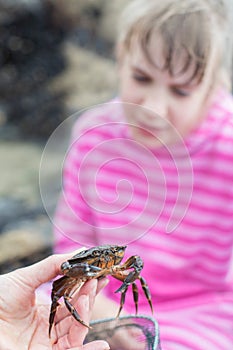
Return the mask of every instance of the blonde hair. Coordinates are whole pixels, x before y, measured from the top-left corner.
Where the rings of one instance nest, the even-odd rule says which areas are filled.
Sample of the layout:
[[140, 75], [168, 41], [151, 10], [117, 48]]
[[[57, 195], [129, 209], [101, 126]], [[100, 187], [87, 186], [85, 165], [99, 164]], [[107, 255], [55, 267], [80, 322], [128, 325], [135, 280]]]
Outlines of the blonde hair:
[[[204, 75], [212, 52], [214, 49], [218, 56], [216, 70], [216, 76], [220, 77], [220, 72], [224, 71], [228, 78], [232, 76], [232, 41], [231, 36], [232, 30], [231, 25], [232, 21], [232, 0], [137, 0], [133, 0], [123, 12], [119, 26], [119, 31], [118, 42], [123, 50], [130, 51], [135, 38], [140, 45], [148, 60], [155, 64], [150, 54], [149, 46], [150, 42], [156, 38], [156, 33], [162, 41], [162, 45], [164, 57], [164, 65], [159, 68], [168, 70], [171, 75], [179, 74], [183, 73], [192, 67], [192, 73], [190, 77], [190, 81], [196, 79], [200, 82]], [[182, 65], [178, 73], [176, 70], [177, 59]]]

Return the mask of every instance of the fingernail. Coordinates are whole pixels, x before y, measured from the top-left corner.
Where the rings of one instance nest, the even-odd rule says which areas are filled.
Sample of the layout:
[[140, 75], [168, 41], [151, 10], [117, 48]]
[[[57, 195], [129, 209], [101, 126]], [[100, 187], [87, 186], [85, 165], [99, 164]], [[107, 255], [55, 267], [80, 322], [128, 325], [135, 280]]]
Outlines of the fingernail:
[[100, 340], [96, 340], [95, 343], [96, 347], [94, 348], [101, 350], [99, 349], [104, 350], [110, 350], [110, 346], [109, 345], [106, 341]]
[[106, 341], [106, 348], [105, 346], [104, 350], [110, 350], [110, 347], [108, 343]]
[[103, 289], [107, 284], [108, 286], [109, 280], [108, 278], [107, 278], [105, 278], [102, 283], [103, 283]]

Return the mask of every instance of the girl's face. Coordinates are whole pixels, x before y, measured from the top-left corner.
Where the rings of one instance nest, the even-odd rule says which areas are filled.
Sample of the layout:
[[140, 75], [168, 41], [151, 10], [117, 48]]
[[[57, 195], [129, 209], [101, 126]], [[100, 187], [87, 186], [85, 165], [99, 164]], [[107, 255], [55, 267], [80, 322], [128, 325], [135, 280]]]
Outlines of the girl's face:
[[213, 93], [213, 74], [214, 64], [211, 58], [204, 76], [200, 83], [188, 82], [190, 75], [193, 71], [192, 67], [182, 75], [171, 76], [166, 70], [156, 68], [163, 65], [162, 50], [155, 46], [150, 46], [150, 54], [156, 64], [150, 63], [146, 58], [139, 45], [135, 42], [132, 46], [130, 52], [122, 54], [119, 60], [119, 82], [120, 96], [123, 102], [128, 102], [124, 106], [127, 121], [130, 126], [130, 130], [134, 139], [149, 147], [156, 148], [163, 144], [168, 145], [176, 142], [178, 136], [184, 138], [201, 123]]

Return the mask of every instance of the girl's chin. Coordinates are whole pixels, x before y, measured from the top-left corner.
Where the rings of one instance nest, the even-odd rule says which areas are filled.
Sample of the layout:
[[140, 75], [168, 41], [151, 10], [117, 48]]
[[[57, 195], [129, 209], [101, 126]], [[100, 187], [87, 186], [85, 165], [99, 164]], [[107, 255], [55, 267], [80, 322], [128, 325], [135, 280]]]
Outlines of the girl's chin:
[[146, 132], [140, 133], [134, 133], [132, 136], [134, 140], [140, 143], [146, 147], [151, 148], [159, 148], [167, 144], [165, 143], [162, 138], [155, 136], [151, 135], [151, 133], [144, 131]]
[[168, 132], [159, 132], [155, 133], [150, 132], [145, 129], [135, 129], [135, 127], [133, 131], [132, 129], [132, 137], [134, 140], [151, 149], [155, 149], [163, 147], [166, 147], [176, 142], [177, 141], [175, 137], [175, 135], [170, 135], [170, 133]]

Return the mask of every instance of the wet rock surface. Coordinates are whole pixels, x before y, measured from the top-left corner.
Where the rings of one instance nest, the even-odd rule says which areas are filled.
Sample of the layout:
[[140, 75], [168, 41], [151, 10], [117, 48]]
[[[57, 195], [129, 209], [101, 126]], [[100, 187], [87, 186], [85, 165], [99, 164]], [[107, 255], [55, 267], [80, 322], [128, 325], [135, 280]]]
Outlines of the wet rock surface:
[[[115, 4], [113, 14], [109, 1], [103, 0], [94, 1], [36, 0], [28, 1], [20, 0], [7, 2], [0, 0], [0, 28], [1, 32], [0, 47], [0, 157], [1, 166], [0, 187], [0, 274], [37, 261], [51, 253], [53, 241], [51, 216], [54, 211], [60, 189], [59, 184], [60, 166], [69, 133], [62, 135], [60, 140], [65, 141], [62, 149], [49, 150], [46, 155], [48, 161], [43, 169], [43, 185], [46, 192], [46, 210], [41, 196], [40, 179], [42, 156], [48, 139], [57, 126], [73, 113], [107, 100], [116, 95], [116, 71], [113, 56], [113, 44], [115, 33], [113, 24], [125, 2], [120, 1]], [[108, 30], [109, 22], [112, 28]]]
[[52, 249], [52, 230], [51, 223], [46, 212], [41, 199], [39, 185], [39, 168], [42, 149], [37, 145], [31, 142], [15, 141], [1, 141], [0, 146], [1, 176], [0, 195], [0, 273], [6, 272], [18, 267], [34, 262], [51, 253]]

